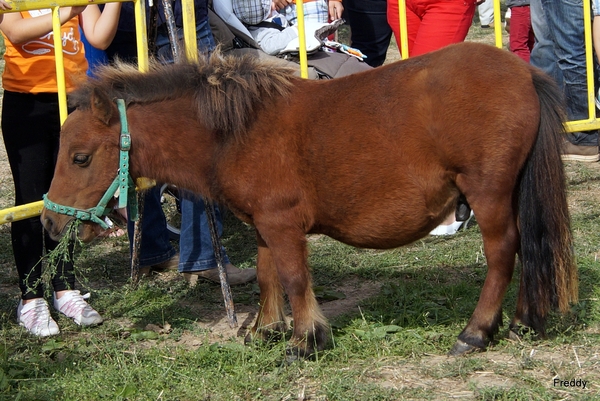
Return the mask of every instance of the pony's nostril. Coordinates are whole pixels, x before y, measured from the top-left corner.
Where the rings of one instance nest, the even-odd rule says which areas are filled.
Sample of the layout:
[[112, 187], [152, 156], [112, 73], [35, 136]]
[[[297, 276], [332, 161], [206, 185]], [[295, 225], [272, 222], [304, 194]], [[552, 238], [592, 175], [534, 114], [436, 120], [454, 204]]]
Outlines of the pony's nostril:
[[50, 233], [53, 226], [53, 222], [50, 218], [42, 216], [41, 221], [44, 228]]

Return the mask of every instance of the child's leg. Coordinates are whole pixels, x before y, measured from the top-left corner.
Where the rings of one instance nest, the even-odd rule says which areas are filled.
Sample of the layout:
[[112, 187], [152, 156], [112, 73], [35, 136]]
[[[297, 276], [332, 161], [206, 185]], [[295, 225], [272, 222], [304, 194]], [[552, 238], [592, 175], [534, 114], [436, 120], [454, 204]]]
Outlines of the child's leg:
[[526, 62], [529, 62], [533, 39], [533, 33], [531, 25], [530, 6], [522, 6], [520, 7], [511, 7], [511, 27], [509, 36], [510, 50]]
[[[440, 49], [448, 45], [464, 41], [471, 25], [475, 11], [475, 3], [458, 0], [446, 0], [432, 3], [421, 17], [421, 22], [414, 40], [411, 56], [416, 56]], [[410, 24], [409, 26], [409, 39], [410, 37]]]

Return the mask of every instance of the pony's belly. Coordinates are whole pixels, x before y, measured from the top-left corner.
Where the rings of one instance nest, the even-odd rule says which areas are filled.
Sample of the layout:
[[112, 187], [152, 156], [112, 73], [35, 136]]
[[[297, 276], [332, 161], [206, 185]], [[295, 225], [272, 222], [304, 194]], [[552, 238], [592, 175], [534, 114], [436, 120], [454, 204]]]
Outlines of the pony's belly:
[[422, 228], [418, 230], [412, 229], [380, 231], [373, 229], [366, 228], [363, 230], [357, 230], [350, 233], [337, 230], [321, 230], [317, 232], [327, 235], [336, 240], [352, 246], [360, 248], [383, 249], [388, 249], [397, 248], [414, 242], [428, 235], [431, 230], [427, 228]]

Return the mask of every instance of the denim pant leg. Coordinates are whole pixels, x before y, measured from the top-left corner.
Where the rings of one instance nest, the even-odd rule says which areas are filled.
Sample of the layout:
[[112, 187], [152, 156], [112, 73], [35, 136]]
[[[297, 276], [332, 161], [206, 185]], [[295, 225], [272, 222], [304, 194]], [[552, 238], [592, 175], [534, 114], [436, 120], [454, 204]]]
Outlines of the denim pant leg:
[[[181, 210], [182, 214], [180, 240], [180, 249], [179, 272], [187, 272], [205, 270], [217, 267], [207, 216], [204, 203], [202, 199], [190, 194], [181, 196]], [[215, 210], [218, 236], [221, 237], [222, 233], [222, 216], [215, 204]], [[229, 260], [222, 246], [223, 263], [228, 264]]]
[[[197, 23], [196, 27], [197, 45], [199, 52], [208, 54], [214, 50], [216, 46], [214, 38], [210, 29], [208, 19]], [[169, 37], [167, 31], [163, 28], [158, 30], [156, 41], [156, 48], [157, 58], [164, 63], [173, 63], [174, 61]], [[183, 28], [177, 28], [177, 38], [181, 41], [183, 38]], [[181, 49], [183, 53], [185, 49]]]
[[[139, 253], [139, 266], [141, 267], [154, 265], [171, 259], [176, 253], [176, 249], [171, 245], [166, 227], [166, 220], [160, 202], [160, 186], [155, 186], [147, 191], [144, 197], [144, 204], [142, 220], [142, 228], [141, 243]], [[132, 252], [133, 246], [134, 222], [128, 220], [127, 232], [129, 237], [130, 245], [130, 252]], [[128, 216], [130, 214], [128, 209]]]
[[554, 78], [560, 86], [562, 90], [564, 80], [561, 71], [558, 67], [558, 63], [554, 51], [554, 44], [550, 34], [544, 11], [542, 4], [542, 0], [531, 0], [530, 4], [531, 22], [535, 37], [535, 45], [531, 52], [530, 63], [534, 66], [539, 68]]
[[[586, 73], [583, 12], [583, 5], [582, 0], [531, 0], [532, 22], [535, 34], [538, 41], [531, 56], [531, 63], [550, 73], [557, 81], [562, 88], [566, 98], [568, 120], [580, 120], [588, 118], [587, 78]], [[598, 132], [594, 131], [575, 132], [567, 137], [573, 144], [583, 146], [598, 146]], [[540, 49], [536, 49], [546, 37], [550, 40], [552, 52], [545, 50], [540, 55]], [[540, 9], [542, 9], [543, 20], [541, 24], [545, 21], [546, 29], [539, 30], [540, 24]], [[548, 62], [551, 67], [546, 68]], [[554, 56], [553, 60], [547, 59]], [[556, 68], [557, 72], [551, 69]], [[554, 61], [555, 66], [551, 66]]]

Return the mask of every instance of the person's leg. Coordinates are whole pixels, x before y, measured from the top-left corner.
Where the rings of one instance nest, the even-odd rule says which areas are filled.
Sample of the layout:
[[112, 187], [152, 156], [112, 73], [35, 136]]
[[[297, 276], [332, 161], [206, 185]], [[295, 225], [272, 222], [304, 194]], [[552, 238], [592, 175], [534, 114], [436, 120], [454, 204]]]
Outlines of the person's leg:
[[[567, 105], [568, 120], [583, 120], [589, 118], [587, 90], [587, 83], [583, 12], [583, 0], [541, 0], [544, 10], [551, 38], [554, 44], [554, 53], [563, 77], [564, 89]], [[598, 131], [588, 131], [586, 132], [575, 132], [568, 136], [571, 143], [577, 146], [583, 146], [598, 147]]]
[[493, 0], [485, 0], [484, 2], [477, 6], [479, 16], [480, 24], [482, 28], [486, 28], [493, 27], [494, 23], [494, 4]]
[[[412, 57], [415, 55], [413, 51], [415, 38], [417, 37], [420, 27], [424, 9], [423, 6], [424, 1], [412, 1], [411, 3], [407, 2], [406, 10], [407, 28], [408, 56]], [[388, 17], [388, 23], [392, 30], [398, 47], [402, 54], [400, 25], [398, 3], [396, 0], [388, 0], [388, 9], [387, 13]]]
[[372, 67], [376, 67], [381, 65], [385, 62], [388, 46], [389, 48], [392, 31], [387, 21], [387, 0], [345, 0], [343, 3], [345, 8], [344, 15], [350, 26], [351, 30], [351, 46], [355, 47], [367, 56], [365, 62]]
[[[43, 195], [48, 191], [53, 176], [55, 159], [58, 151], [60, 125], [57, 95], [42, 94], [36, 95], [10, 92], [5, 91], [2, 110], [2, 132], [15, 188], [15, 206], [41, 200]], [[42, 227], [39, 216], [11, 223], [12, 244], [15, 262], [19, 276], [19, 284], [23, 301], [43, 297], [43, 289], [41, 283], [42, 266], [41, 261], [45, 244], [47, 251], [56, 248], [57, 242], [51, 239]], [[72, 262], [65, 262], [59, 259], [56, 274], [51, 281], [57, 291], [74, 287], [75, 281]]]
[[530, 63], [534, 66], [539, 68], [554, 78], [560, 87], [564, 86], [562, 73], [558, 66], [557, 60], [554, 51], [554, 44], [549, 29], [544, 9], [542, 5], [542, 0], [530, 0], [530, 7], [531, 22], [535, 38], [535, 43], [530, 56]]
[[[144, 201], [141, 232], [141, 242], [139, 252], [139, 267], [148, 267], [163, 263], [174, 257], [177, 251], [171, 244], [166, 226], [166, 220], [162, 208], [160, 198], [160, 187], [157, 185], [146, 192], [143, 197]], [[128, 219], [127, 233], [129, 238], [130, 248], [130, 252], [133, 252], [134, 236], [134, 222]], [[131, 216], [129, 209], [127, 215]]]
[[[210, 54], [215, 49], [216, 44], [209, 25], [208, 19], [198, 22], [196, 26], [197, 47], [199, 52], [203, 54]], [[172, 48], [166, 27], [162, 26], [158, 28], [156, 43], [156, 50], [157, 58], [164, 63], [170, 63], [174, 62]], [[182, 45], [180, 50], [184, 53], [183, 40], [183, 28], [177, 28], [177, 37]]]
[[461, 0], [452, 0], [448, 1], [428, 1], [425, 8], [420, 26], [411, 52], [411, 56], [416, 56], [437, 50], [450, 44], [461, 42], [465, 39], [472, 22], [473, 17], [475, 10], [475, 6], [473, 2], [468, 3]]
[[509, 36], [510, 46], [510, 50], [526, 62], [529, 63], [530, 57], [530, 51], [533, 38], [533, 33], [531, 29], [531, 20], [528, 6], [523, 6], [519, 7], [511, 7], [511, 14], [512, 24]]
[[[181, 210], [182, 216], [181, 220], [179, 270], [182, 273], [188, 273], [192, 271], [199, 271], [211, 269], [217, 267], [209, 226], [207, 215], [205, 209], [205, 205], [202, 199], [189, 193], [180, 193], [180, 200]], [[215, 217], [219, 239], [222, 234], [222, 217], [218, 207], [215, 207]], [[228, 265], [229, 261], [225, 250], [222, 246], [221, 251], [224, 256], [223, 263]]]
[[[216, 258], [208, 218], [203, 200], [198, 196], [188, 193], [180, 193], [182, 217], [180, 240], [180, 249], [179, 270], [190, 284], [194, 284], [200, 277], [215, 282], [220, 281]], [[222, 263], [227, 273], [229, 284], [234, 285], [246, 283], [256, 278], [256, 269], [240, 269], [231, 264], [226, 254], [225, 249], [221, 246]], [[215, 218], [218, 238], [222, 237], [222, 215], [215, 204]]]
[[[15, 205], [20, 205], [40, 200], [50, 187], [59, 146], [60, 122], [58, 108], [58, 96], [54, 94], [41, 94], [35, 95], [5, 91], [2, 110], [2, 128], [4, 141], [15, 187]], [[50, 314], [47, 302], [43, 297], [42, 272], [42, 258], [45, 249], [50, 252], [58, 245], [44, 230], [38, 217], [12, 222], [11, 231], [14, 258], [19, 277], [19, 285], [22, 295], [17, 311], [18, 322], [31, 333], [38, 336], [46, 336], [58, 334], [60, 330]], [[53, 261], [56, 265], [51, 279], [55, 299], [64, 297], [59, 311], [74, 319], [76, 323], [84, 325], [96, 324], [102, 322], [101, 316], [85, 302], [79, 292], [74, 290], [75, 280], [73, 262], [73, 248], [69, 245], [67, 258], [59, 256]]]

